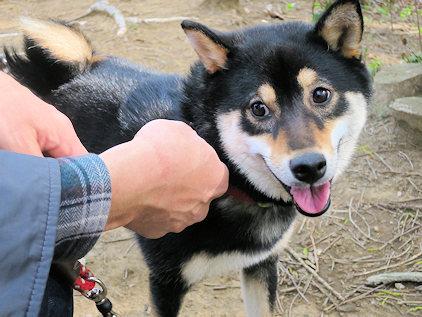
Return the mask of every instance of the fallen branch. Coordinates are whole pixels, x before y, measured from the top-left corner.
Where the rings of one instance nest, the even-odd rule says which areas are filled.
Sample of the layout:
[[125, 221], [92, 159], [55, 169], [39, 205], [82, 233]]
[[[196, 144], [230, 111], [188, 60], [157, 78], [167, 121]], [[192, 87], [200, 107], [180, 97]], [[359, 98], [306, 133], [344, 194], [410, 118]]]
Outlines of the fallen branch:
[[118, 33], [117, 31], [117, 36], [121, 36], [125, 34], [127, 30], [125, 19], [122, 13], [111, 5], [109, 5], [107, 0], [100, 0], [92, 5], [84, 14], [76, 18], [69, 22], [72, 22], [87, 16], [93, 12], [101, 12], [105, 13], [114, 18], [115, 22], [118, 24], [119, 28]]
[[382, 283], [385, 284], [396, 282], [405, 282], [403, 281], [417, 282], [421, 283], [422, 281], [422, 272], [398, 272], [396, 273], [387, 273], [376, 275], [371, 276], [367, 278], [366, 283], [368, 285], [377, 285]]

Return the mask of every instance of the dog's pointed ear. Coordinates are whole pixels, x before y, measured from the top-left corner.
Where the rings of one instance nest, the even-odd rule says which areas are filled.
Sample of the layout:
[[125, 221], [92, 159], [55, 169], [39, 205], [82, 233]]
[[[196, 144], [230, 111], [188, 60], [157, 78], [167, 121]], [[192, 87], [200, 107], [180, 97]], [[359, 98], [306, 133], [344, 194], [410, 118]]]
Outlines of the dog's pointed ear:
[[346, 58], [355, 58], [360, 59], [362, 50], [361, 45], [364, 23], [360, 4], [358, 0], [336, 0], [321, 17], [316, 24], [314, 29], [315, 33], [323, 38], [328, 44], [330, 49], [341, 52]]
[[214, 73], [220, 70], [227, 69], [226, 63], [229, 50], [228, 44], [224, 43], [222, 34], [214, 30], [212, 30], [199, 23], [187, 20], [184, 20], [181, 25], [191, 44], [208, 71]]

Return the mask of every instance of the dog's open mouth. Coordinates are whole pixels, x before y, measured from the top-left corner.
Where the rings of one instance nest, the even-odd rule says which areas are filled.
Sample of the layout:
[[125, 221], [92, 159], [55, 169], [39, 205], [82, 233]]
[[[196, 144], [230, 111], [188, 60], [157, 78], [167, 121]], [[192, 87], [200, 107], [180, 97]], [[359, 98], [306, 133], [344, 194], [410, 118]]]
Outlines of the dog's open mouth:
[[310, 187], [291, 187], [285, 186], [286, 190], [291, 194], [293, 198], [298, 211], [302, 214], [309, 217], [315, 217], [319, 216], [323, 214], [329, 209], [331, 202], [331, 182], [330, 181], [318, 186], [310, 185]]

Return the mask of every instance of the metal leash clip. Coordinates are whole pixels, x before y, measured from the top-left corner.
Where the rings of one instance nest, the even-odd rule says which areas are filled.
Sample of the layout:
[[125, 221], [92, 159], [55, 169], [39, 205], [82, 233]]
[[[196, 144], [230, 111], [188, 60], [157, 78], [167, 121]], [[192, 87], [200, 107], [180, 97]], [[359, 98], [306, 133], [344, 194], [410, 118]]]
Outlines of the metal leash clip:
[[106, 297], [107, 293], [107, 288], [105, 284], [99, 279], [93, 276], [89, 277], [85, 279], [92, 282], [94, 282], [99, 285], [103, 289], [93, 288], [89, 294], [85, 293], [82, 293], [82, 295], [91, 300], [95, 302], [97, 308], [103, 316], [104, 317], [117, 317], [117, 315], [112, 309], [112, 304], [108, 298]]

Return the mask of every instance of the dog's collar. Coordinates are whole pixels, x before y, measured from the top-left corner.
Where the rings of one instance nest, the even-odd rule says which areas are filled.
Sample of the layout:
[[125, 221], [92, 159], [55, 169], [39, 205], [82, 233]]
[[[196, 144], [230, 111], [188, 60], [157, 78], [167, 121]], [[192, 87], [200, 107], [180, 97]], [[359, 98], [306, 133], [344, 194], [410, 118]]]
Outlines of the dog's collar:
[[249, 203], [258, 205], [260, 207], [265, 208], [274, 206], [274, 204], [272, 203], [267, 203], [255, 202], [252, 198], [248, 196], [243, 192], [234, 186], [230, 184], [228, 189], [227, 192], [229, 195], [236, 198]]
[[256, 203], [253, 199], [248, 196], [243, 192], [236, 187], [230, 184], [227, 191], [227, 195], [228, 194], [231, 196], [249, 203], [254, 204]]

